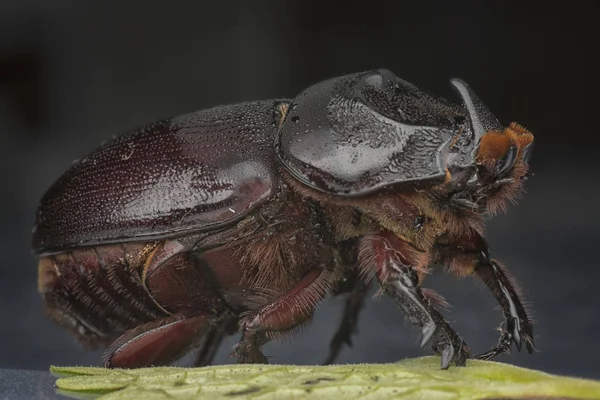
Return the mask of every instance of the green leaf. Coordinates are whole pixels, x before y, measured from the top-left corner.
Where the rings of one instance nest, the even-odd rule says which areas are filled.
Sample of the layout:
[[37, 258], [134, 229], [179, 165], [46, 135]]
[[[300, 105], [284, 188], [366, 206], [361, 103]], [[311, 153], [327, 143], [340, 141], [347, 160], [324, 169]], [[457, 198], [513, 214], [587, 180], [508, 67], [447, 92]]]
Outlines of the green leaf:
[[439, 370], [439, 357], [424, 357], [391, 364], [369, 364], [322, 366], [267, 365], [232, 365], [195, 368], [164, 367], [123, 370], [86, 367], [51, 367], [51, 372], [63, 376], [55, 382], [61, 393], [76, 398], [86, 398], [97, 395], [100, 400], [165, 399], [340, 399], [406, 399], [410, 398], [443, 399], [544, 398], [600, 399], [600, 382], [596, 381], [553, 375], [496, 362], [469, 360], [467, 368], [452, 367], [448, 370]]

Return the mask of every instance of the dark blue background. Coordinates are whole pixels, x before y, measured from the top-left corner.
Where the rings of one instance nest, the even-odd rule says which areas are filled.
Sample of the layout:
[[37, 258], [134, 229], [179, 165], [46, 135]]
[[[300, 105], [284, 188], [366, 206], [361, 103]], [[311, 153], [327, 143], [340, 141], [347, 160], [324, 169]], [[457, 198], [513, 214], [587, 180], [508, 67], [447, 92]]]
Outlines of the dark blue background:
[[[51, 364], [99, 364], [99, 352], [84, 352], [66, 332], [54, 326], [42, 313], [41, 300], [36, 291], [36, 262], [29, 249], [30, 233], [37, 202], [46, 188], [76, 159], [91, 151], [102, 141], [146, 123], [214, 105], [267, 98], [292, 97], [306, 86], [328, 77], [380, 67], [388, 68], [416, 85], [449, 97], [454, 95], [447, 81], [454, 76], [466, 80], [503, 122], [518, 121], [537, 135], [532, 165], [535, 175], [528, 183], [528, 195], [506, 215], [490, 221], [488, 235], [494, 255], [506, 263], [523, 286], [535, 313], [538, 352], [533, 355], [515, 353], [500, 360], [551, 372], [600, 378], [599, 314], [600, 310], [598, 250], [600, 235], [600, 192], [598, 154], [599, 27], [600, 7], [594, 0], [563, 3], [480, 2], [336, 2], [286, 1], [194, 2], [47, 1], [4, 0], [0, 5], [0, 162], [3, 182], [0, 203], [0, 367], [46, 369]], [[381, 362], [421, 355], [416, 334], [403, 320], [402, 314], [387, 298], [375, 303], [370, 300], [361, 318], [354, 348], [344, 350], [339, 362]], [[491, 295], [468, 280], [456, 281], [450, 276], [435, 276], [425, 283], [443, 293], [454, 306], [448, 316], [476, 353], [496, 342], [496, 328], [502, 318]], [[312, 325], [293, 341], [293, 345], [269, 344], [264, 351], [277, 363], [320, 363], [340, 317], [342, 298], [325, 302]], [[227, 355], [237, 336], [220, 351], [218, 363], [232, 362]]]

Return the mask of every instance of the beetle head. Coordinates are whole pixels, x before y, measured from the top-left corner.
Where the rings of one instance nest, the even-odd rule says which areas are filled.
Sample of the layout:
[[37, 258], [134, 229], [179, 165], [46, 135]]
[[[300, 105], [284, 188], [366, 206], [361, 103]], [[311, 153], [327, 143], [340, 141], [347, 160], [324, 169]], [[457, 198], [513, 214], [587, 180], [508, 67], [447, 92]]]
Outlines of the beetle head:
[[457, 204], [465, 204], [469, 207], [485, 208], [488, 212], [493, 213], [506, 207], [507, 201], [512, 200], [520, 194], [522, 187], [522, 181], [527, 175], [534, 139], [533, 135], [523, 127], [515, 123], [511, 123], [508, 127], [504, 128], [470, 88], [467, 84], [457, 78], [450, 81], [462, 98], [464, 106], [469, 117], [475, 144], [471, 156], [474, 163], [474, 173], [467, 176], [469, 182], [460, 182], [466, 175], [460, 176], [455, 180], [449, 172], [446, 179], [446, 188], [452, 189], [451, 199], [457, 200]]
[[464, 121], [464, 110], [459, 106], [422, 90], [399, 78], [387, 70], [376, 70], [334, 78], [317, 84], [300, 93], [289, 106], [286, 117], [281, 124], [278, 137], [278, 156], [284, 166], [295, 178], [312, 188], [331, 194], [346, 196], [359, 196], [387, 187], [419, 186], [443, 182], [445, 174], [443, 165], [445, 144], [451, 140], [456, 129], [456, 117], [461, 115]]

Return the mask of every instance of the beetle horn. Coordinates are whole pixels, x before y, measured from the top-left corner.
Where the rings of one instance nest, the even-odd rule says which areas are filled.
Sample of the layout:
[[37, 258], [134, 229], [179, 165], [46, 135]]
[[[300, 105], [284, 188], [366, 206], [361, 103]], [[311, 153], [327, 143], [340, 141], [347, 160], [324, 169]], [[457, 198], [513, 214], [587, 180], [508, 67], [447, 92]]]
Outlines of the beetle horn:
[[491, 130], [497, 130], [502, 131], [503, 129], [502, 125], [478, 97], [472, 89], [462, 80], [455, 78], [450, 80], [450, 82], [460, 95], [463, 101], [465, 107], [469, 115], [473, 129], [476, 143], [479, 142], [480, 138], [487, 132]]

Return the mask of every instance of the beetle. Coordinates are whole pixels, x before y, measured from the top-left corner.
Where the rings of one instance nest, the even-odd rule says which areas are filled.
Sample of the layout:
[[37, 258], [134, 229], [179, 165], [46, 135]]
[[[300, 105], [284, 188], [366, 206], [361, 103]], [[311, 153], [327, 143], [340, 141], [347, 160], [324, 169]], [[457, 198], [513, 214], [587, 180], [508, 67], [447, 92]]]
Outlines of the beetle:
[[242, 337], [232, 352], [239, 363], [267, 363], [259, 347], [309, 322], [319, 302], [329, 294], [349, 296], [340, 326], [331, 343], [326, 363], [332, 363], [353, 332], [367, 291], [374, 282], [399, 305], [408, 319], [420, 330], [420, 346], [429, 345], [441, 358], [441, 369], [464, 365], [471, 355], [468, 346], [436, 308], [444, 303], [443, 297], [421, 286], [432, 264], [440, 264], [458, 275], [478, 277], [490, 289], [504, 311], [505, 323], [498, 344], [476, 358], [490, 359], [524, 343], [530, 353], [534, 351], [533, 325], [512, 277], [503, 265], [491, 258], [483, 232], [485, 219], [503, 210], [523, 192], [534, 138], [530, 132], [515, 122], [503, 127], [466, 83], [456, 78], [450, 81], [461, 102], [452, 101], [412, 85], [384, 68], [328, 79], [311, 86], [292, 99], [267, 100], [217, 107], [159, 121], [114, 138], [71, 166], [45, 193], [38, 207], [33, 233], [33, 251], [39, 255], [39, 287], [48, 315], [88, 347], [106, 346], [104, 366], [127, 368], [170, 364], [195, 347], [200, 347], [197, 365], [209, 365], [223, 338], [240, 331]]

